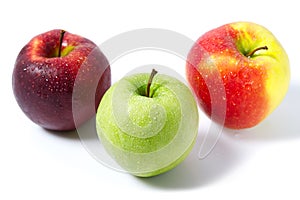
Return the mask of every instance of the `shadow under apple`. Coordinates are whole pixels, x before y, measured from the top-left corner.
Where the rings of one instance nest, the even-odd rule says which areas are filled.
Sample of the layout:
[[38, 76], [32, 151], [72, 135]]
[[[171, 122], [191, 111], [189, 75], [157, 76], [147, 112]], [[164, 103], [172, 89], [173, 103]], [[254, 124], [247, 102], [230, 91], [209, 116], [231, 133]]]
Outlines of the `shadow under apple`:
[[300, 125], [299, 121], [300, 105], [300, 85], [291, 85], [287, 94], [284, 100], [274, 112], [266, 119], [262, 123], [257, 126], [250, 129], [240, 130], [236, 131], [232, 130], [225, 130], [225, 132], [231, 135], [243, 140], [261, 142], [270, 141], [283, 140], [300, 139]]
[[58, 131], [42, 128], [45, 132], [54, 136], [59, 137], [65, 139], [76, 140], [80, 140], [84, 139], [85, 140], [89, 140], [98, 141], [96, 130], [95, 115], [90, 119], [88, 120], [80, 126], [76, 126], [76, 128], [75, 130], [65, 131]]
[[154, 177], [148, 178], [138, 178], [136, 179], [150, 186], [162, 189], [190, 189], [199, 187], [210, 184], [220, 179], [232, 170], [243, 160], [245, 156], [245, 152], [243, 152], [243, 149], [239, 149], [231, 138], [227, 137], [226, 135], [222, 135], [217, 144], [210, 154], [203, 159], [199, 159], [198, 156], [200, 144], [202, 140], [199, 135], [195, 146], [189, 156], [182, 163], [172, 170], [168, 172]]
[[45, 132], [53, 136], [69, 140], [79, 140], [79, 137], [76, 130], [68, 131], [57, 131], [46, 129], [43, 128], [44, 132]]

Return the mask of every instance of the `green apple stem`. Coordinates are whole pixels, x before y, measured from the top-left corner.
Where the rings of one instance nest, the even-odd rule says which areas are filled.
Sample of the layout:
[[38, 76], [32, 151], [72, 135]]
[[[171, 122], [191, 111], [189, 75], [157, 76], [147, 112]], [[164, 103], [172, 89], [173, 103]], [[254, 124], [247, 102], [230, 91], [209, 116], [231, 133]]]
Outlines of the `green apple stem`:
[[246, 53], [246, 57], [251, 57], [255, 54], [254, 53], [260, 50], [268, 50], [268, 47], [266, 46], [262, 46], [264, 47], [259, 47], [253, 50], [247, 54]]
[[150, 75], [147, 86], [146, 91], [146, 97], [150, 97], [150, 88], [154, 77], [158, 72], [154, 69], [152, 69], [151, 75]]
[[59, 42], [58, 57], [61, 57], [62, 44], [64, 35], [66, 31], [62, 30], [61, 29], [60, 35]]

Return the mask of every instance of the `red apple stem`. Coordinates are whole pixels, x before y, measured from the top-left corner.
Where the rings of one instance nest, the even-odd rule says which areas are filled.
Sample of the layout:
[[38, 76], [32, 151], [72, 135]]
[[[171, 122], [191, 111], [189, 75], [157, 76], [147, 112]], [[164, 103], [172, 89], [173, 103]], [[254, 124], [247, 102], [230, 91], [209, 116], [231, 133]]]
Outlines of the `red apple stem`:
[[149, 78], [146, 90], [146, 97], [150, 97], [150, 88], [154, 77], [158, 72], [154, 69], [153, 68]]
[[62, 44], [64, 35], [66, 31], [65, 30], [61, 30], [60, 32], [59, 45], [58, 53], [58, 57], [61, 57]]
[[260, 50], [268, 50], [268, 47], [266, 46], [261, 46], [263, 47], [259, 47], [253, 50], [247, 54], [246, 53], [246, 57], [251, 57], [255, 54], [254, 53]]

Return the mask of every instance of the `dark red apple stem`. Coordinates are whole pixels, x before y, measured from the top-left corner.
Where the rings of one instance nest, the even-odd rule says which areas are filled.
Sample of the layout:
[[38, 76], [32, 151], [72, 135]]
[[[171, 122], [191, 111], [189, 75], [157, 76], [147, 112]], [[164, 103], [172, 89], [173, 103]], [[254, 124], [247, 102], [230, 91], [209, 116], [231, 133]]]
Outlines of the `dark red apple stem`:
[[59, 42], [58, 57], [61, 57], [62, 44], [64, 35], [66, 31], [62, 30], [61, 29], [60, 35]]
[[154, 69], [152, 69], [151, 75], [150, 75], [147, 86], [146, 91], [146, 97], [150, 97], [150, 88], [154, 77], [158, 72]]
[[251, 57], [255, 54], [254, 53], [260, 50], [268, 50], [268, 47], [266, 46], [262, 46], [264, 47], [259, 47], [253, 50], [247, 54], [246, 55], [247, 57]]

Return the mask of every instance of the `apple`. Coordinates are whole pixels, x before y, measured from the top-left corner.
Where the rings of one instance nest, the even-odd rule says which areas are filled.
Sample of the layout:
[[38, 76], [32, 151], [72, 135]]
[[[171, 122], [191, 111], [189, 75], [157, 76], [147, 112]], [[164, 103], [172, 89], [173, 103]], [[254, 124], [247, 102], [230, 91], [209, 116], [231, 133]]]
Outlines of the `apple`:
[[[108, 61], [105, 56], [93, 42], [83, 37], [61, 30], [56, 29], [38, 35], [31, 39], [22, 49], [17, 57], [14, 68], [12, 78], [13, 91], [18, 104], [25, 114], [35, 123], [46, 129], [61, 131], [72, 130], [76, 128], [73, 116], [74, 109], [72, 109], [72, 105], [76, 100], [76, 112], [81, 114], [81, 118], [77, 120], [76, 126], [82, 124], [94, 115], [101, 99], [106, 90], [110, 87], [111, 83], [110, 67]], [[75, 86], [83, 91], [77, 91], [77, 96], [73, 97], [73, 90]], [[94, 105], [87, 105], [86, 101], [90, 98], [94, 99]]]
[[99, 138], [104, 147], [111, 157], [124, 169], [128, 172], [136, 176], [143, 177], [149, 177], [157, 175], [172, 169], [184, 160], [192, 148], [197, 135], [199, 121], [197, 104], [191, 91], [185, 84], [173, 77], [163, 74], [159, 74], [154, 77], [157, 71], [153, 70], [149, 79], [149, 74], [145, 73], [140, 73], [126, 76], [114, 84], [105, 94], [99, 105], [96, 116], [96, 127]]
[[[212, 117], [216, 121], [220, 123], [224, 122], [224, 126], [228, 128], [235, 129], [251, 128], [255, 126], [265, 119], [281, 102], [285, 96], [289, 86], [290, 76], [289, 62], [287, 54], [279, 42], [271, 32], [263, 26], [249, 22], [236, 22], [221, 26], [206, 33], [199, 38], [189, 52], [186, 65], [186, 74], [188, 81], [196, 96], [199, 104], [208, 116]], [[225, 109], [221, 105], [225, 105]]]

